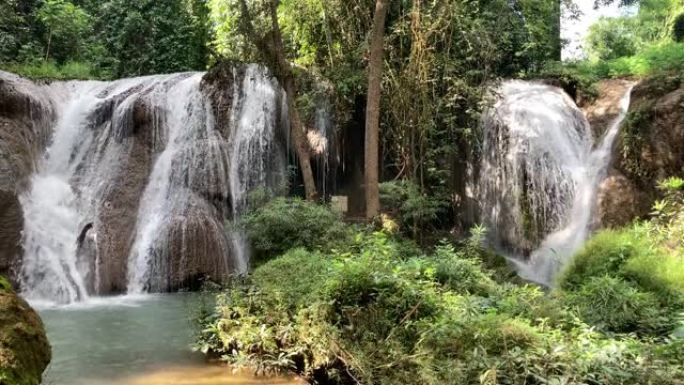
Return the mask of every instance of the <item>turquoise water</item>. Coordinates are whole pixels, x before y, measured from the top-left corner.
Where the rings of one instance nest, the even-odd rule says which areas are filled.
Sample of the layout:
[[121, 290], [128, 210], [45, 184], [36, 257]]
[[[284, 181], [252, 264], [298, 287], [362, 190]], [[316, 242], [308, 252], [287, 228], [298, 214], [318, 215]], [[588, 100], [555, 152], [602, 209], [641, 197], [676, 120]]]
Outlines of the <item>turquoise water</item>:
[[131, 297], [98, 298], [87, 303], [62, 307], [42, 308], [38, 305], [38, 310], [45, 324], [53, 350], [52, 363], [45, 373], [43, 385], [74, 385], [119, 384], [144, 374], [175, 366], [190, 367], [206, 366], [202, 355], [192, 352], [191, 347], [193, 331], [192, 316], [198, 310], [201, 297], [196, 294], [168, 294]]

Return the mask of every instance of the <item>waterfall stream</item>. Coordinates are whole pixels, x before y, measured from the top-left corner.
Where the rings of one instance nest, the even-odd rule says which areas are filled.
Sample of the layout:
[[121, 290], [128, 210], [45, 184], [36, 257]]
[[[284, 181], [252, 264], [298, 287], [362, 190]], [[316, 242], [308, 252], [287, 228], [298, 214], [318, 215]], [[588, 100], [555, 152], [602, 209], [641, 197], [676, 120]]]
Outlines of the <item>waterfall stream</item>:
[[565, 92], [556, 87], [519, 81], [507, 81], [501, 87], [498, 101], [485, 115], [483, 122], [484, 136], [480, 178], [476, 188], [482, 221], [491, 231], [494, 244], [508, 254], [522, 277], [548, 286], [552, 285], [555, 274], [588, 237], [595, 208], [597, 187], [605, 177], [611, 158], [612, 149], [629, 106], [631, 86], [620, 101], [620, 112], [601, 139], [597, 146], [593, 145], [591, 130], [587, 119]]
[[20, 278], [23, 295], [34, 302], [47, 301], [58, 303], [82, 301], [93, 295], [123, 292], [131, 294], [171, 290], [203, 276], [219, 280], [230, 274], [246, 271], [250, 258], [243, 234], [225, 229], [224, 222], [238, 217], [246, 211], [247, 194], [257, 188], [272, 188], [282, 185], [286, 166], [286, 148], [275, 140], [282, 122], [281, 110], [282, 92], [271, 76], [261, 67], [250, 65], [234, 70], [234, 86], [220, 96], [231, 101], [229, 121], [219, 123], [216, 115], [218, 102], [203, 89], [203, 73], [160, 75], [106, 82], [57, 82], [41, 86], [41, 91], [48, 96], [55, 109], [52, 138], [27, 189], [20, 198], [24, 214], [23, 254]]

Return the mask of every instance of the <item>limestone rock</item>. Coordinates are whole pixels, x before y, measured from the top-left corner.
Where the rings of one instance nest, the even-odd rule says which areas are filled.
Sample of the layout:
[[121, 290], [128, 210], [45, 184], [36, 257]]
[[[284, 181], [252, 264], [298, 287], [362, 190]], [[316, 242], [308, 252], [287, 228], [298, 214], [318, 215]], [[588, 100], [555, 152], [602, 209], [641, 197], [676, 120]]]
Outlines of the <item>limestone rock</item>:
[[50, 125], [54, 118], [52, 105], [38, 86], [29, 81], [9, 73], [0, 71], [0, 274], [8, 276], [14, 281], [21, 256], [21, 248], [20, 243], [23, 218], [18, 196], [28, 186], [28, 179], [45, 147], [49, 137]]
[[637, 218], [642, 218], [648, 215], [655, 200], [659, 198], [659, 193], [656, 187], [659, 181], [671, 176], [684, 177], [684, 83], [681, 76], [667, 75], [644, 80], [634, 88], [628, 117], [624, 123], [613, 153], [613, 163], [609, 178], [603, 182], [598, 196], [599, 206], [599, 225], [604, 226], [617, 226], [624, 225]]

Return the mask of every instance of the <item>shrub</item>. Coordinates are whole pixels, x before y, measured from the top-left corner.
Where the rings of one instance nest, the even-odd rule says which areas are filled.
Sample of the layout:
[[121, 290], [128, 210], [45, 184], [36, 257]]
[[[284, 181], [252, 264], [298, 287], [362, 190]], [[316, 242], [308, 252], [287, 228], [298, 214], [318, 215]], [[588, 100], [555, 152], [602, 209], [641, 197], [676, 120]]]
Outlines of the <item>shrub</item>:
[[313, 250], [333, 247], [338, 244], [348, 241], [351, 235], [349, 230], [342, 221], [340, 215], [332, 211], [326, 206], [296, 198], [276, 198], [245, 216], [242, 222], [259, 257], [269, 257], [277, 255], [293, 248], [301, 247]]
[[312, 252], [299, 248], [290, 250], [281, 256], [265, 263], [255, 269], [251, 277], [252, 281], [267, 295], [280, 298], [289, 307], [295, 307], [312, 303], [318, 295], [322, 282], [325, 282], [329, 274], [331, 261], [329, 257], [317, 252]]
[[422, 237], [423, 232], [427, 231], [435, 225], [439, 218], [439, 214], [444, 211], [448, 204], [440, 200], [421, 191], [419, 186], [409, 181], [403, 180], [397, 181], [385, 182], [380, 184], [380, 199], [383, 210], [389, 213], [398, 219], [401, 229], [405, 232], [412, 235], [416, 238]]
[[626, 230], [603, 230], [590, 239], [584, 246], [571, 260], [561, 273], [558, 280], [559, 287], [568, 290], [576, 290], [592, 277], [601, 277], [607, 275], [617, 274], [625, 262], [636, 255], [650, 252], [652, 248], [650, 244], [633, 232]]
[[[571, 303], [586, 318], [597, 316], [596, 322], [605, 330], [647, 330], [660, 328], [658, 311], [664, 309], [655, 296], [622, 278], [608, 277], [590, 278], [577, 284], [574, 291], [548, 297], [536, 286], [501, 285], [493, 281], [476, 256], [480, 247], [476, 237], [458, 247], [439, 245], [433, 255], [412, 255], [394, 239], [382, 233], [360, 233], [339, 252], [323, 255], [300, 249], [292, 251], [257, 268], [250, 280], [231, 288], [219, 297], [214, 317], [206, 319], [204, 331], [198, 340], [198, 349], [217, 353], [234, 367], [249, 367], [263, 373], [295, 371], [313, 383], [340, 384], [417, 384], [421, 385], [542, 384], [592, 384], [619, 385], [635, 383], [680, 384], [684, 377], [678, 359], [682, 357], [678, 345], [621, 335], [608, 336], [583, 323], [565, 303]], [[599, 315], [591, 313], [594, 306], [606, 306]]]
[[628, 261], [622, 270], [622, 274], [626, 277], [636, 282], [639, 286], [656, 294], [661, 302], [673, 305], [679, 307], [684, 306], [684, 258], [680, 255], [676, 255], [661, 251], [658, 253], [647, 253], [638, 255]]
[[576, 290], [566, 295], [565, 300], [567, 304], [576, 308], [579, 314], [584, 321], [597, 326], [604, 331], [619, 333], [630, 333], [635, 332], [643, 335], [660, 334], [670, 331], [673, 325], [666, 315], [655, 295], [640, 290], [622, 279], [608, 276], [590, 278]]
[[493, 291], [495, 285], [490, 276], [483, 271], [482, 262], [472, 258], [468, 258], [458, 254], [452, 246], [446, 245], [440, 245], [435, 252], [435, 280], [449, 289], [462, 294], [468, 294], [487, 295]]
[[593, 60], [608, 60], [626, 56], [633, 56], [637, 51], [637, 37], [634, 31], [636, 26], [633, 19], [629, 18], [608, 18], [604, 17], [589, 27], [589, 33], [586, 39], [588, 53]]

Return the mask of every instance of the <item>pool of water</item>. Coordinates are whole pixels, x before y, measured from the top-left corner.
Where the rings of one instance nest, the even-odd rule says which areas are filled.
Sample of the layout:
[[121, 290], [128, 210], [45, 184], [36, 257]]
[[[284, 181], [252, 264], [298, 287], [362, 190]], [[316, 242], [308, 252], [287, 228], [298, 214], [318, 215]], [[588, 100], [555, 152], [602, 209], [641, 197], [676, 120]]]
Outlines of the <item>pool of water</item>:
[[191, 351], [193, 329], [192, 319], [204, 299], [197, 294], [168, 294], [131, 297], [100, 298], [84, 303], [62, 307], [56, 307], [34, 304], [43, 319], [53, 351], [52, 361], [44, 376], [43, 385], [209, 385], [296, 384], [293, 380], [282, 378], [258, 378], [244, 374], [233, 374], [229, 368], [208, 364], [200, 354]]

